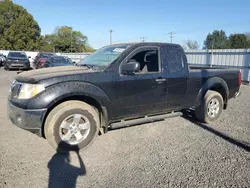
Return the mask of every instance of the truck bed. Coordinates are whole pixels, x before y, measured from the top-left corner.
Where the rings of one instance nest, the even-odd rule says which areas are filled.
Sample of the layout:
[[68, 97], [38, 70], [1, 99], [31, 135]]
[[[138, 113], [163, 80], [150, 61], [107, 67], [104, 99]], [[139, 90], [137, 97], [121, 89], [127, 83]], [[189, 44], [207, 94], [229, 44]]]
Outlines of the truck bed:
[[[188, 91], [189, 99], [190, 101], [195, 100], [191, 97], [193, 96], [197, 96], [200, 88], [204, 87], [204, 85], [208, 79], [212, 78], [215, 79], [217, 78], [222, 79], [225, 81], [229, 91], [229, 98], [232, 98], [239, 88], [237, 87], [238, 85], [238, 74], [239, 70], [235, 69], [228, 68], [208, 67], [189, 66], [189, 78], [188, 82], [189, 93]], [[218, 81], [214, 81], [215, 84]]]
[[[224, 69], [222, 70], [228, 69], [232, 70], [231, 68], [225, 67], [211, 66], [205, 66], [193, 65], [189, 65], [189, 68], [193, 70], [199, 69], [203, 69], [201, 70], [206, 69], [214, 69], [212, 70], [217, 69], [219, 70]], [[236, 70], [236, 69], [232, 69], [234, 70]]]

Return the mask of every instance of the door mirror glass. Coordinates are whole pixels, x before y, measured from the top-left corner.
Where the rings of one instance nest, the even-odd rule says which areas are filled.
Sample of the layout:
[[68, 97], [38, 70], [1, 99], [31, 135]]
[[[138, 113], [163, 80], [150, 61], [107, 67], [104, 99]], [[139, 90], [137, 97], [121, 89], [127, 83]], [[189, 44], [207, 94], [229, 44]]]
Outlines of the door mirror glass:
[[122, 69], [122, 73], [125, 74], [129, 74], [137, 72], [140, 70], [140, 63], [139, 63], [135, 61], [132, 61], [128, 62], [129, 63], [123, 65], [121, 71]]

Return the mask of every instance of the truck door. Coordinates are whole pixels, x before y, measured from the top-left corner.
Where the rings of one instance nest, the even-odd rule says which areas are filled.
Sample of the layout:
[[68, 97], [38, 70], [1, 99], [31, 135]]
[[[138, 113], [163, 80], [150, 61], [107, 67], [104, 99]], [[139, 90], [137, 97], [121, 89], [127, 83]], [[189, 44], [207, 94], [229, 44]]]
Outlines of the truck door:
[[167, 88], [168, 92], [167, 101], [168, 110], [176, 110], [181, 109], [182, 106], [185, 105], [187, 98], [188, 73], [188, 69], [187, 60], [184, 52], [182, 48], [178, 46], [166, 46], [164, 51], [165, 53], [163, 61], [166, 62], [165, 66], [165, 72], [167, 79]]
[[124, 59], [121, 64], [120, 67], [124, 64], [130, 61], [135, 61], [140, 63], [140, 71], [134, 74], [130, 75], [123, 75], [121, 72], [114, 85], [116, 93], [116, 100], [113, 102], [115, 111], [113, 113], [115, 117], [133, 117], [138, 116], [145, 115], [149, 113], [156, 113], [162, 111], [164, 104], [166, 107], [166, 94], [167, 90], [166, 79], [163, 74], [161, 67], [159, 47], [155, 46], [142, 46], [144, 47], [139, 47], [132, 51], [129, 56]]

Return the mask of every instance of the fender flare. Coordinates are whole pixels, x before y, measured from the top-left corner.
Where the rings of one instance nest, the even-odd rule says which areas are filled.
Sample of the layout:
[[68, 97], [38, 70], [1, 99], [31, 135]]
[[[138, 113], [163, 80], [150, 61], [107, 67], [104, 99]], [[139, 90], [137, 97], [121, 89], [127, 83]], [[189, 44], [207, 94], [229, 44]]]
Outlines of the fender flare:
[[223, 89], [224, 93], [224, 97], [222, 93], [222, 95], [224, 102], [225, 106], [226, 105], [228, 100], [229, 94], [229, 89], [227, 84], [222, 78], [218, 77], [212, 77], [214, 78], [209, 78], [202, 86], [197, 95], [195, 103], [195, 107], [199, 106], [201, 103], [202, 99], [206, 93], [206, 92], [212, 88], [218, 87]]
[[84, 98], [84, 97], [95, 100], [101, 107], [103, 113], [106, 119], [108, 120], [108, 114], [111, 113], [111, 109], [112, 105], [110, 100], [106, 94], [102, 89], [95, 85], [90, 83], [77, 81], [72, 81], [68, 82], [63, 82], [52, 85], [47, 87], [46, 90], [33, 99], [27, 106], [30, 109], [34, 109], [38, 108], [43, 109], [47, 109], [49, 110], [62, 101], [68, 100], [66, 99], [73, 100], [70, 98], [78, 97], [80, 97]]

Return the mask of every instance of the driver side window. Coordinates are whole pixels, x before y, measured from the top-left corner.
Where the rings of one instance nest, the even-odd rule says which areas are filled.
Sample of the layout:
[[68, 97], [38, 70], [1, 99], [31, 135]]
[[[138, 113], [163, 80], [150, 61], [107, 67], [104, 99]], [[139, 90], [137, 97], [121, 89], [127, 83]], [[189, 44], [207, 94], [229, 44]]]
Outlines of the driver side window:
[[139, 63], [140, 64], [140, 68], [139, 72], [136, 72], [136, 74], [142, 74], [154, 72], [159, 72], [160, 68], [159, 67], [159, 63], [158, 50], [144, 50], [137, 53], [130, 58], [128, 62], [134, 61]]

